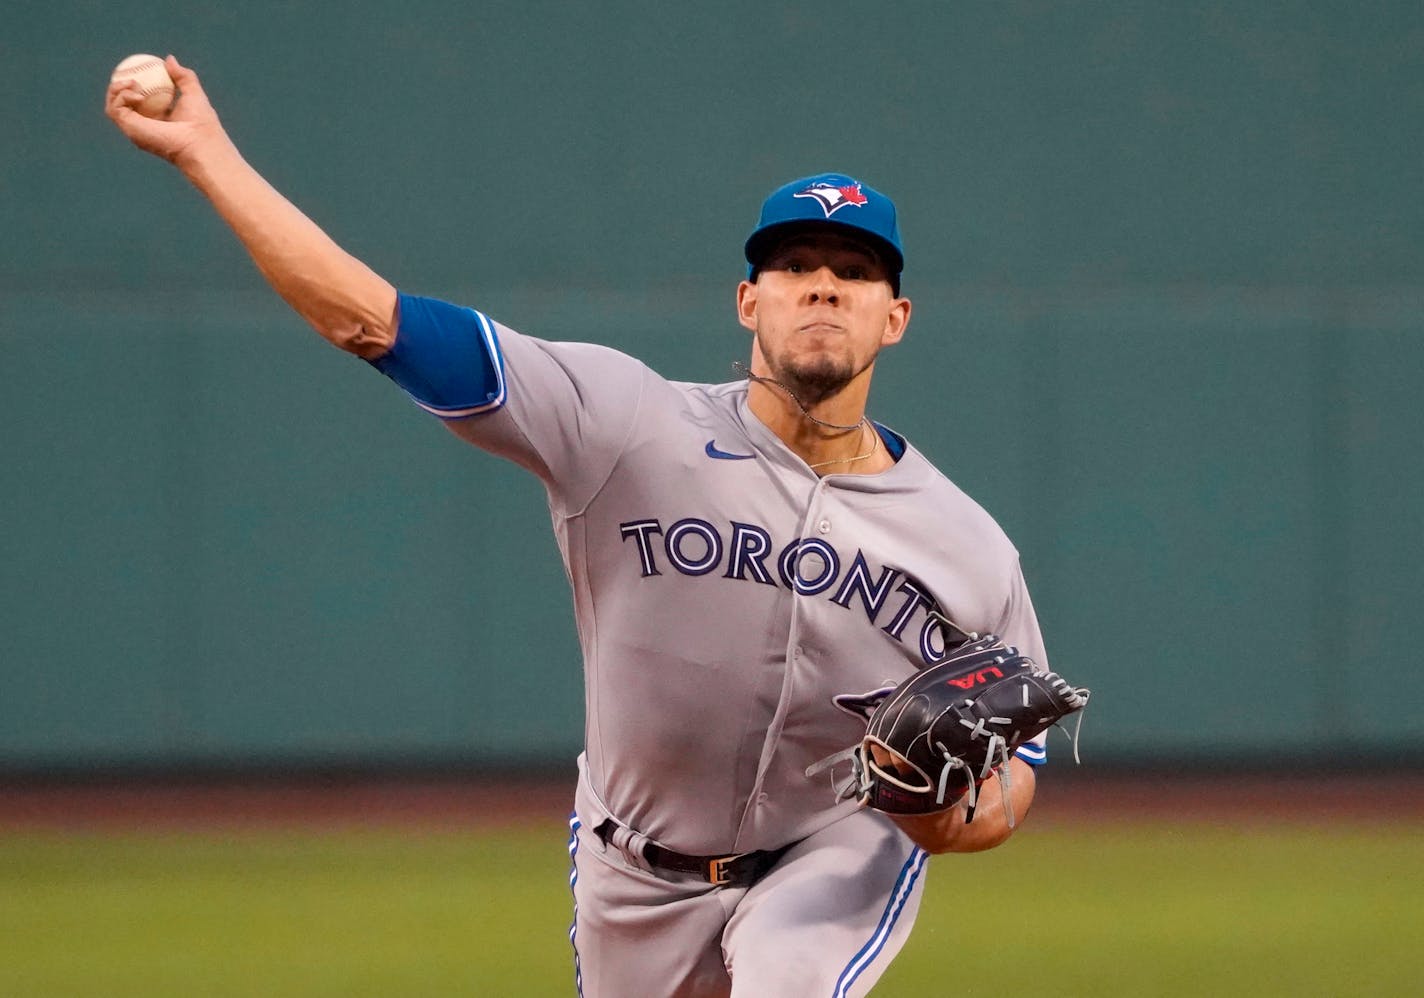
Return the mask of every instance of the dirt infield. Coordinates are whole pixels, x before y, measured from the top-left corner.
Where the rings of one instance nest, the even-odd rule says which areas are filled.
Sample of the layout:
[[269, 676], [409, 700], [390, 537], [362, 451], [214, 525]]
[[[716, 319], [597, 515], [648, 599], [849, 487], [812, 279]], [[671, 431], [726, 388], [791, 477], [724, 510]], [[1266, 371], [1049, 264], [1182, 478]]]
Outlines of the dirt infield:
[[[572, 804], [572, 779], [545, 775], [525, 781], [467, 776], [345, 776], [184, 778], [43, 781], [35, 779], [0, 781], [0, 830], [193, 830], [249, 827], [407, 827], [451, 829], [565, 820]], [[1040, 783], [1033, 814], [1034, 823], [1169, 821], [1233, 824], [1279, 821], [1331, 824], [1352, 821], [1416, 823], [1424, 818], [1424, 772], [1387, 773], [1354, 777], [1265, 774], [1234, 776], [1171, 772], [1096, 774], [1049, 774]]]

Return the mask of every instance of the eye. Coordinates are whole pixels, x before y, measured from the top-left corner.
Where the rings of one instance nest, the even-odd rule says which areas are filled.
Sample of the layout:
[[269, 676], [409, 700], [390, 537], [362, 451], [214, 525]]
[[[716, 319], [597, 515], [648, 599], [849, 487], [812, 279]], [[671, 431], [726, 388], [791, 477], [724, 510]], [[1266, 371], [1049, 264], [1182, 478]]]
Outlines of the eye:
[[869, 279], [869, 268], [861, 264], [853, 264], [847, 266], [842, 269], [842, 274], [845, 279], [857, 281], [861, 281]]
[[803, 273], [805, 269], [802, 263], [798, 261], [788, 261], [785, 265], [783, 269], [791, 273], [798, 274]]

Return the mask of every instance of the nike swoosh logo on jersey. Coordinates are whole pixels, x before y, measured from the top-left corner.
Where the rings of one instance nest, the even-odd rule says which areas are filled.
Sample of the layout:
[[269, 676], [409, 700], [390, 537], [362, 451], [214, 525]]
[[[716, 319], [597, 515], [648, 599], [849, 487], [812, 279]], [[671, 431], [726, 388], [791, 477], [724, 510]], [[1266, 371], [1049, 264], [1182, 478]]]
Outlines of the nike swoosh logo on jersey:
[[707, 442], [705, 449], [707, 456], [711, 458], [725, 460], [745, 460], [754, 458], [755, 454], [739, 454], [726, 452], [716, 448], [715, 439]]

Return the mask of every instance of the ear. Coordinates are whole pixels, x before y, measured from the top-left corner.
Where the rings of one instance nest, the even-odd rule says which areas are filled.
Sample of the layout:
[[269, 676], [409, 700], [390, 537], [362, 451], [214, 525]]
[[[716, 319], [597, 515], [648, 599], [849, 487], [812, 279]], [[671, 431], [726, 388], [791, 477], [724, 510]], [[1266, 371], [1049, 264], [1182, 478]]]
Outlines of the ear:
[[738, 318], [741, 325], [752, 332], [756, 332], [757, 285], [750, 281], [744, 280], [738, 284], [737, 293], [737, 306]]
[[910, 300], [906, 298], [895, 298], [890, 303], [885, 328], [881, 342], [882, 347], [900, 342], [910, 319], [912, 308]]

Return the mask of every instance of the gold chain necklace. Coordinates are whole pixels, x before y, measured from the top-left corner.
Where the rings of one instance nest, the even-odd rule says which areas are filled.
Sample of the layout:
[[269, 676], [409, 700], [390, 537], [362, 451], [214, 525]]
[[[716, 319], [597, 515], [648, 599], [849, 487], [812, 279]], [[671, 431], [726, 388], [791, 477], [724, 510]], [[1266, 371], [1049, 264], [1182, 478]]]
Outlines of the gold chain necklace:
[[808, 464], [809, 469], [815, 469], [836, 464], [852, 464], [869, 458], [878, 450], [880, 440], [879, 434], [870, 424], [867, 417], [861, 417], [862, 437], [866, 429], [871, 429], [872, 441], [869, 449], [853, 457], [841, 458]]

